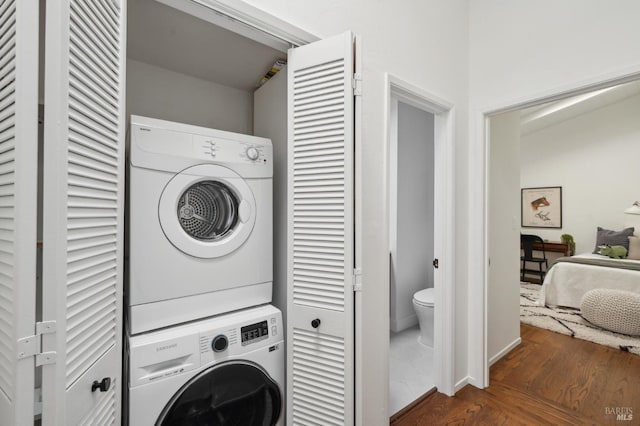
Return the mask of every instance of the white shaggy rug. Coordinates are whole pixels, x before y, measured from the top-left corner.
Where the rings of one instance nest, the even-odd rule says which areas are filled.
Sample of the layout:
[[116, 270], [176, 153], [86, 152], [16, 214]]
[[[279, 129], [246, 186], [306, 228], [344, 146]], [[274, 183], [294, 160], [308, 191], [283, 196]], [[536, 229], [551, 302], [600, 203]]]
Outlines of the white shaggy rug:
[[520, 320], [524, 323], [581, 339], [590, 341], [640, 355], [640, 337], [621, 334], [602, 329], [586, 321], [581, 315], [580, 310], [569, 308], [548, 307], [537, 305], [541, 285], [526, 283], [521, 283], [520, 292]]

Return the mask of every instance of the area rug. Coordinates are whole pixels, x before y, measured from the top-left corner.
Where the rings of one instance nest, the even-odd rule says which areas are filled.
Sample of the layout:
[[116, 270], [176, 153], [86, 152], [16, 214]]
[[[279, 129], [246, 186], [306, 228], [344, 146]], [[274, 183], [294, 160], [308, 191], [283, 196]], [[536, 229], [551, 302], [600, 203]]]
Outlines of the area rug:
[[538, 305], [540, 285], [527, 283], [521, 283], [520, 290], [520, 320], [524, 323], [581, 339], [590, 341], [640, 355], [640, 338], [608, 331], [591, 324], [581, 316], [580, 310], [569, 308], [550, 307]]

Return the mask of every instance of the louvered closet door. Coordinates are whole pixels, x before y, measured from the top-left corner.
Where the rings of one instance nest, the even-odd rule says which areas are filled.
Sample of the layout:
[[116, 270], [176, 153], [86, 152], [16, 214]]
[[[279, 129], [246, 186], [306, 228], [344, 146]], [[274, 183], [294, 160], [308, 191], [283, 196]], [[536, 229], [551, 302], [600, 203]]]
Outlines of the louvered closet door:
[[287, 342], [288, 372], [287, 423], [298, 425], [333, 425], [354, 424], [354, 309], [353, 286], [354, 256], [354, 103], [352, 83], [354, 70], [353, 37], [350, 32], [339, 36], [290, 50], [288, 58], [288, 218], [288, 309]]
[[33, 336], [35, 332], [35, 284], [36, 276], [37, 180], [38, 34], [38, 0], [2, 0], [0, 4], [0, 423], [10, 425], [33, 424], [34, 372], [34, 354], [37, 349], [37, 339]]
[[[47, 0], [45, 72], [45, 163], [43, 283], [44, 287], [43, 318], [56, 321], [56, 333], [44, 336], [44, 352], [56, 352], [47, 358], [52, 364], [43, 366], [43, 425], [120, 424], [123, 248], [124, 156], [124, 78], [126, 6], [124, 0]], [[93, 381], [101, 382], [105, 378], [111, 381], [108, 390], [92, 389]]]

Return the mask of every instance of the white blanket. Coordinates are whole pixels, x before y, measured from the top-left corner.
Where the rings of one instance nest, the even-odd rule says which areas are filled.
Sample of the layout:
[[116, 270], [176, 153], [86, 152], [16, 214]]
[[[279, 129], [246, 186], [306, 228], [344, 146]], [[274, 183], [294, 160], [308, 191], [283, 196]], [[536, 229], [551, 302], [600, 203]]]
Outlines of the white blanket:
[[[579, 309], [583, 295], [590, 290], [598, 288], [604, 288], [624, 290], [640, 293], [640, 272], [638, 271], [581, 264], [560, 262], [554, 265], [546, 275], [540, 294], [539, 304], [570, 307]], [[595, 254], [588, 253], [575, 255], [579, 257], [599, 259], [608, 259], [607, 257]], [[624, 259], [625, 262], [637, 262]]]

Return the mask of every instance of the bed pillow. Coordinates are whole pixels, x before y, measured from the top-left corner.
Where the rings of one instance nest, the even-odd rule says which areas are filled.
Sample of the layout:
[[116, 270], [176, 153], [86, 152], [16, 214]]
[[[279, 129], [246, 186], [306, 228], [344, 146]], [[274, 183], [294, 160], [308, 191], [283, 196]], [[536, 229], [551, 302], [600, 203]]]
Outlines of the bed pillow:
[[628, 250], [629, 248], [629, 241], [628, 237], [632, 236], [634, 232], [634, 228], [632, 227], [626, 228], [621, 231], [615, 231], [597, 227], [597, 231], [596, 242], [595, 248], [593, 252], [595, 254], [599, 254], [599, 246], [604, 245], [620, 245], [624, 246]]
[[630, 259], [636, 260], [640, 260], [640, 237], [634, 236], [630, 236], [629, 238], [628, 236], [629, 242], [629, 249], [627, 258]]

